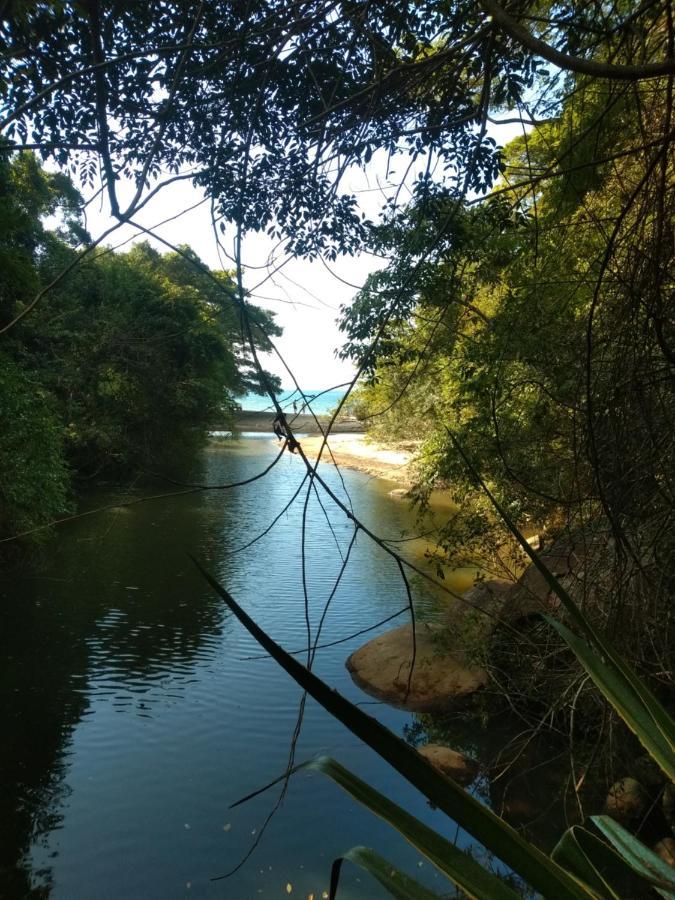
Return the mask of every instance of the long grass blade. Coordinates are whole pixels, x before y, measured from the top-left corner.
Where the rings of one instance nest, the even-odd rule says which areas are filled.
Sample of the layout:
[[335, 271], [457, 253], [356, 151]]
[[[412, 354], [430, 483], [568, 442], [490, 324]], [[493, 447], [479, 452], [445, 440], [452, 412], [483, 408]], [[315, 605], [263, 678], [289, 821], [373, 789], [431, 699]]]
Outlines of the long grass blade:
[[519, 895], [496, 876], [489, 872], [466, 853], [350, 772], [333, 759], [325, 756], [307, 762], [306, 768], [318, 771], [329, 777], [356, 800], [396, 829], [414, 847], [447, 877], [463, 890], [468, 897], [488, 900], [518, 900]]
[[610, 842], [620, 855], [623, 860], [637, 873], [649, 882], [655, 891], [668, 900], [675, 900], [675, 870], [617, 822], [610, 817], [605, 815], [591, 817], [592, 822]]
[[552, 858], [575, 874], [597, 892], [598, 896], [610, 900], [620, 900], [627, 896], [640, 896], [644, 891], [645, 886], [640, 877], [636, 875], [615, 850], [598, 836], [581, 826], [572, 826], [564, 834], [552, 852]]
[[372, 850], [365, 847], [354, 847], [334, 861], [331, 873], [330, 900], [336, 900], [343, 862], [348, 861], [360, 867], [373, 877], [397, 900], [441, 900], [440, 896], [424, 887], [409, 876], [395, 867]]

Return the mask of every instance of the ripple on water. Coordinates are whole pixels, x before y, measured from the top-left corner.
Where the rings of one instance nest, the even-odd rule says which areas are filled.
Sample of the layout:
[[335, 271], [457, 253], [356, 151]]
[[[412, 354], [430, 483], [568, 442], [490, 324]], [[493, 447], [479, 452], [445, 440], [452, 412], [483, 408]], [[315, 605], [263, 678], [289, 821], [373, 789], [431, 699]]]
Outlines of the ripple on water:
[[[39, 581], [23, 580], [12, 608], [0, 611], [15, 661], [10, 673], [11, 721], [22, 722], [13, 745], [0, 748], [0, 762], [25, 763], [23, 785], [11, 799], [17, 867], [50, 871], [52, 900], [86, 897], [171, 898], [191, 893], [201, 897], [285, 896], [285, 884], [292, 883], [294, 896], [320, 895], [327, 884], [331, 859], [352, 844], [371, 843], [413, 871], [418, 857], [382, 825], [321, 778], [297, 775], [257, 854], [225, 886], [208, 878], [233, 866], [247, 850], [275, 800], [273, 792], [229, 812], [229, 804], [285, 771], [302, 693], [270, 659], [246, 659], [262, 652], [198, 575], [186, 553], [194, 552], [276, 639], [292, 651], [307, 647], [302, 558], [302, 498], [280, 518], [275, 530], [241, 553], [232, 552], [263, 532], [292, 496], [303, 476], [297, 459], [285, 457], [264, 481], [236, 491], [184, 496], [163, 504], [139, 504], [124, 514], [74, 523], [60, 538], [44, 574], [55, 579], [46, 591]], [[406, 605], [406, 594], [391, 558], [360, 535], [325, 619], [321, 640], [331, 642], [368, 627]], [[374, 755], [310, 700], [296, 754], [298, 759], [329, 751], [434, 824], [439, 817], [381, 767]], [[341, 566], [352, 531], [350, 523], [326, 502], [332, 531], [314, 497], [307, 505], [304, 573], [313, 636]], [[391, 499], [376, 481], [345, 470], [344, 479], [358, 512], [390, 537], [413, 524], [408, 506]], [[206, 452], [201, 480], [217, 483], [247, 478], [265, 466], [277, 449], [271, 441], [258, 439]], [[318, 652], [315, 670], [352, 699], [366, 701], [343, 669], [346, 656], [373, 633]], [[344, 895], [362, 900], [384, 896], [374, 885], [355, 882], [348, 872]], [[367, 706], [398, 732], [410, 718], [398, 710]], [[440, 603], [414, 580], [420, 614], [433, 616]], [[342, 496], [342, 484], [327, 467], [324, 475]]]

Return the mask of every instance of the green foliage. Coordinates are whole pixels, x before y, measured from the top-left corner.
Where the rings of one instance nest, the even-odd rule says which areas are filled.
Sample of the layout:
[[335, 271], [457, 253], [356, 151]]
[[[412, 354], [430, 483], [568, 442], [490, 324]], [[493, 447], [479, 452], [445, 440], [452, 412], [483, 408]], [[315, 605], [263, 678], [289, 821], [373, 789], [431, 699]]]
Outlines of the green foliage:
[[[403, 214], [395, 210], [376, 236], [376, 248], [394, 259], [389, 269], [374, 274], [353, 305], [342, 312], [347, 356], [364, 365], [369, 378], [351, 402], [379, 439], [419, 439], [423, 464], [416, 494], [423, 503], [434, 484], [449, 488], [461, 509], [439, 536], [436, 556], [452, 565], [480, 557], [494, 573], [513, 573], [510, 535], [505, 531], [450, 440], [449, 428], [520, 530], [537, 530], [549, 543], [596, 544], [575, 590], [587, 599], [587, 615], [602, 625], [644, 675], [654, 675], [665, 688], [672, 670], [672, 596], [675, 554], [672, 508], [675, 443], [673, 439], [672, 322], [665, 314], [666, 297], [672, 297], [672, 245], [664, 240], [675, 208], [672, 158], [638, 151], [646, 121], [658, 136], [668, 126], [668, 94], [661, 82], [627, 91], [578, 78], [554, 118], [518, 138], [503, 151], [504, 176], [484, 202], [461, 203], [438, 194]], [[550, 690], [549, 669], [528, 650], [514, 674], [530, 699], [558, 705]]]
[[[5, 537], [43, 525], [64, 511], [72, 477], [101, 474], [114, 477], [141, 469], [176, 468], [184, 455], [200, 444], [209, 426], [231, 423], [237, 395], [260, 388], [242, 335], [230, 275], [211, 271], [188, 246], [163, 255], [144, 243], [123, 254], [104, 249], [89, 255], [49, 295], [48, 303], [3, 336], [0, 455], [3, 471], [0, 499], [0, 536]], [[76, 241], [87, 237], [77, 221], [82, 199], [65, 177], [44, 173], [30, 153], [0, 160], [0, 323], [11, 319], [40, 289], [73, 261]], [[270, 336], [280, 333], [271, 314], [249, 303], [248, 310], [257, 330]], [[45, 230], [41, 218], [55, 213], [63, 224], [57, 233]], [[260, 349], [268, 349], [270, 340], [256, 335]], [[268, 376], [273, 387], [279, 379]]]
[[62, 514], [68, 509], [70, 474], [63, 453], [63, 432], [55, 399], [33, 376], [20, 368], [7, 354], [0, 353], [0, 456], [2, 462], [0, 480], [0, 535], [28, 530]]
[[[228, 298], [214, 302], [189, 283], [171, 278], [174, 261], [141, 244], [125, 254], [106, 254], [80, 266], [69, 280], [54, 293], [31, 341], [39, 351], [45, 379], [61, 399], [67, 427], [68, 446], [78, 469], [118, 471], [165, 461], [188, 436], [199, 438], [211, 421], [228, 420], [234, 407], [233, 393], [243, 390], [227, 329], [219, 316]], [[53, 258], [47, 257], [41, 265], [47, 276], [63, 264], [64, 248], [59, 247]], [[67, 367], [58, 363], [67, 358]]]
[[[500, 104], [518, 102], [538, 69], [529, 52], [492, 41], [481, 9], [473, 2], [450, 5], [428, 0], [408, 6], [389, 0], [366, 11], [351, 3], [339, 12], [326, 0], [306, 4], [301, 13], [281, 0], [256, 0], [244, 7], [210, 0], [196, 8], [186, 0], [148, 6], [135, 0], [110, 8], [86, 7], [70, 2], [55, 4], [10, 4], [0, 25], [0, 38], [7, 49], [0, 70], [0, 93], [4, 106], [16, 113], [6, 124], [7, 138], [20, 144], [34, 139], [65, 168], [71, 148], [82, 148], [72, 163], [83, 183], [90, 184], [97, 173], [90, 135], [101, 132], [102, 165], [122, 176], [136, 177], [192, 169], [195, 180], [213, 200], [217, 217], [237, 222], [245, 228], [287, 237], [290, 252], [309, 255], [354, 252], [368, 232], [353, 195], [336, 189], [330, 169], [336, 155], [365, 166], [378, 148], [417, 157], [422, 150], [421, 134], [455, 170], [469, 156], [475, 159], [469, 186], [483, 192], [498, 170], [497, 147], [479, 139], [473, 126], [480, 110], [485, 61]], [[384, 102], [373, 116], [373, 85], [382, 84]], [[98, 126], [102, 105], [103, 117], [117, 124], [108, 134]], [[311, 63], [302, 48], [311, 45]], [[454, 77], [459, 68], [467, 78]]]

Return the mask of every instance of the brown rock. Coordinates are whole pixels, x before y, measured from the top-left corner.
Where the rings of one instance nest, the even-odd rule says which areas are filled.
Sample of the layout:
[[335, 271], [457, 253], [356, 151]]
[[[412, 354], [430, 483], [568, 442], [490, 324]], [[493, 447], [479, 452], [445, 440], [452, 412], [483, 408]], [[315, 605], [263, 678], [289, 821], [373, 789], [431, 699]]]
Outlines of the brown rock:
[[675, 838], [667, 837], [658, 842], [653, 849], [656, 854], [663, 860], [671, 866], [675, 867]]
[[447, 643], [447, 631], [440, 625], [424, 623], [416, 628], [416, 655], [413, 673], [408, 688], [412, 657], [412, 631], [410, 625], [401, 626], [373, 639], [353, 653], [347, 660], [346, 665], [355, 683], [371, 695], [401, 708], [422, 712], [442, 711], [473, 693], [487, 682], [486, 671], [470, 663], [468, 651]]
[[448, 747], [437, 744], [429, 743], [418, 748], [418, 752], [434, 767], [463, 786], [470, 784], [476, 777], [478, 773], [478, 764], [462, 754]]
[[455, 601], [453, 608], [453, 614], [457, 619], [458, 626], [467, 640], [472, 641], [474, 646], [482, 640], [486, 642], [494, 630], [501, 616], [502, 611], [514, 587], [514, 582], [503, 580], [480, 581], [463, 594], [462, 601]]
[[616, 782], [610, 789], [607, 796], [605, 807], [606, 813], [622, 824], [629, 824], [638, 820], [643, 817], [649, 805], [649, 796], [643, 786], [635, 779], [628, 776]]
[[[602, 575], [611, 552], [611, 538], [606, 532], [590, 535], [577, 534], [572, 538], [563, 539], [549, 549], [539, 553], [539, 558], [559, 581], [565, 589], [577, 602], [581, 602], [596, 590], [596, 582], [602, 582]], [[507, 597], [502, 612], [502, 618], [509, 624], [539, 613], [549, 613], [559, 608], [560, 600], [550, 587], [545, 576], [531, 563], [523, 573]]]
[[480, 581], [463, 594], [463, 600], [457, 604], [457, 609], [469, 614], [471, 610], [478, 611], [483, 611], [489, 614], [485, 618], [491, 621], [494, 627], [494, 617], [499, 615], [504, 604], [514, 587], [514, 582], [500, 579]]

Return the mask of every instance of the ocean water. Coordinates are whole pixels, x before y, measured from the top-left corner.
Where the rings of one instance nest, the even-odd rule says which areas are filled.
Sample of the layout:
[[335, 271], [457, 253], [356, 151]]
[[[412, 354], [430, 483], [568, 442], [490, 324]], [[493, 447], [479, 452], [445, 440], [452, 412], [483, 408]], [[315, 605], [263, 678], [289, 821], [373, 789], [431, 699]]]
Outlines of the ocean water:
[[[317, 414], [326, 414], [334, 410], [344, 395], [346, 389], [303, 389], [304, 395], [311, 404], [312, 411]], [[241, 397], [238, 401], [243, 410], [256, 411], [273, 410], [269, 397], [249, 393]], [[286, 410], [291, 412], [295, 411], [292, 404], [297, 403], [297, 411], [300, 412], [303, 405], [303, 398], [297, 390], [283, 390], [277, 396], [282, 407]]]

